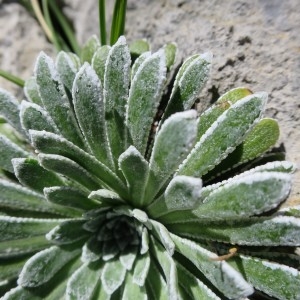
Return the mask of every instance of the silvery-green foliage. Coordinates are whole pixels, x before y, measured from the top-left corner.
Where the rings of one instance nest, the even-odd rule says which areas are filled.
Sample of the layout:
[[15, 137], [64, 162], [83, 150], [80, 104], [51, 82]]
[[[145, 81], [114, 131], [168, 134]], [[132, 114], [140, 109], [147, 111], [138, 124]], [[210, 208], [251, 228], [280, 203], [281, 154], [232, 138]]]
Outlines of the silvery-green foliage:
[[243, 299], [254, 293], [280, 299], [300, 299], [299, 256], [294, 251], [300, 244], [300, 231], [299, 208], [277, 209], [290, 193], [293, 163], [276, 159], [276, 154], [267, 163], [265, 154], [276, 142], [280, 133], [276, 120], [262, 117], [268, 94], [263, 92], [253, 93], [245, 88], [237, 88], [224, 94], [207, 110], [199, 115], [192, 107], [208, 77], [212, 58], [210, 53], [192, 55], [179, 67], [171, 93], [166, 93], [171, 68], [175, 60], [176, 44], [169, 44], [153, 54], [145, 41], [129, 48], [123, 36], [111, 47], [101, 47], [94, 36], [87, 45], [81, 60], [73, 54], [60, 52], [55, 61], [42, 52], [37, 59], [34, 76], [27, 81], [25, 87], [26, 100], [19, 102], [8, 92], [0, 90], [0, 113], [7, 122], [0, 124], [1, 169], [0, 188], [0, 291], [5, 299]]

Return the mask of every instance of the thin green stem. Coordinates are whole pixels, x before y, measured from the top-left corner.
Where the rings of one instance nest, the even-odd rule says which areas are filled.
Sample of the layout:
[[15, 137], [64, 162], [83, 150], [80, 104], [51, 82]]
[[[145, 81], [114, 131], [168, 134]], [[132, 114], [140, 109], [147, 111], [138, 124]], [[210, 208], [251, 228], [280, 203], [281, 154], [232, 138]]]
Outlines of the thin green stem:
[[0, 69], [0, 76], [19, 86], [22, 87], [24, 87], [25, 81], [22, 79], [14, 75], [13, 75], [10, 73]]
[[73, 51], [78, 55], [80, 55], [80, 47], [77, 41], [73, 30], [66, 18], [65, 16], [57, 6], [54, 1], [49, 1], [49, 6], [51, 10], [55, 16], [61, 27]]
[[98, 9], [99, 7], [99, 17], [100, 33], [100, 37], [101, 45], [106, 45], [107, 43], [106, 25], [106, 20], [105, 16], [106, 12], [105, 7], [105, 0], [99, 0]]
[[115, 3], [113, 17], [111, 28], [110, 42], [112, 46], [116, 41], [117, 41], [120, 36], [124, 34], [125, 27], [126, 13], [127, 0], [116, 0]]

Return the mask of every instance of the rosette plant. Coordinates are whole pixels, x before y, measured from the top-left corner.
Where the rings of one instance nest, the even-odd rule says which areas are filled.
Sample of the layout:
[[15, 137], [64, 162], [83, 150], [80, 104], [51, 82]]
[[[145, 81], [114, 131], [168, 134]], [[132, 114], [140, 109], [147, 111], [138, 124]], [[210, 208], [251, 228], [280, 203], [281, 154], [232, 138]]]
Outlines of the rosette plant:
[[300, 245], [299, 208], [278, 208], [289, 194], [294, 166], [277, 155], [263, 155], [276, 143], [279, 134], [277, 121], [262, 116], [267, 99], [266, 92], [253, 93], [245, 88], [236, 88], [221, 96], [210, 108], [199, 115], [192, 108], [208, 76], [211, 63], [211, 53], [192, 55], [180, 66], [171, 89], [170, 71], [174, 62], [176, 46], [170, 43], [156, 53], [139, 51], [148, 45], [143, 41], [129, 48], [123, 36], [112, 46], [100, 46], [96, 38], [92, 38], [84, 48], [81, 62], [75, 54], [60, 52], [55, 61], [42, 52], [37, 59], [34, 76], [25, 82], [26, 99], [19, 103], [10, 93], [0, 90], [0, 112], [3, 117], [0, 140], [1, 150], [0, 164], [2, 169], [0, 184], [0, 283], [3, 299], [241, 299], [248, 297], [290, 299], [300, 299], [299, 258], [296, 247]]

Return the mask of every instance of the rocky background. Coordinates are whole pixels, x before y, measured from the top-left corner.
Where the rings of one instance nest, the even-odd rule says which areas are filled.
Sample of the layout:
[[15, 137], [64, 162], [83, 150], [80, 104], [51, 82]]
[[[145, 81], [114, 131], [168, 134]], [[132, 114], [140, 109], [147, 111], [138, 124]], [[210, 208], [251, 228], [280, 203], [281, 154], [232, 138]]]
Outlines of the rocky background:
[[[211, 78], [208, 82], [206, 88], [200, 96], [200, 103], [205, 106], [219, 95], [234, 87], [245, 86], [254, 91], [268, 91], [269, 99], [266, 115], [278, 119], [281, 129], [280, 144], [285, 147], [287, 159], [296, 163], [300, 169], [300, 37], [300, 14], [298, 0], [253, 0], [249, 1], [233, 0], [128, 0], [126, 35], [129, 42], [141, 38], [146, 38], [155, 50], [167, 42], [175, 41], [179, 47], [178, 62], [187, 56], [198, 52], [213, 51], [214, 57]], [[22, 78], [27, 78], [32, 72], [36, 55], [42, 50], [54, 57], [54, 49], [47, 41], [39, 25], [17, 1], [0, 1], [0, 68], [16, 74]], [[73, 21], [79, 42], [83, 44], [91, 34], [99, 35], [97, 0], [66, 0], [65, 12]], [[300, 172], [296, 171], [295, 183], [288, 203], [300, 203]], [[22, 97], [22, 92], [13, 85], [0, 78], [0, 86], [15, 93]], [[107, 1], [109, 11], [114, 1]]]

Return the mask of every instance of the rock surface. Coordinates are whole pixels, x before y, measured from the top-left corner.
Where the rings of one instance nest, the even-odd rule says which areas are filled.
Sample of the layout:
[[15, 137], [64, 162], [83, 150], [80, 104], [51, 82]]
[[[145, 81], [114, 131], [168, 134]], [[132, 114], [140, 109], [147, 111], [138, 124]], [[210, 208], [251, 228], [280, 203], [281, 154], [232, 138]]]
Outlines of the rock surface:
[[[299, 32], [300, 16], [297, 0], [255, 0], [251, 1], [233, 0], [226, 1], [216, 0], [128, 0], [126, 35], [129, 42], [141, 38], [146, 38], [155, 50], [167, 42], [173, 41], [177, 43], [179, 48], [178, 61], [196, 52], [213, 51], [214, 57], [211, 78], [207, 84], [206, 88], [200, 96], [200, 104], [207, 105], [212, 99], [234, 87], [243, 86], [247, 87], [254, 91], [267, 91], [269, 95], [269, 101], [266, 112], [267, 116], [274, 117], [279, 121], [281, 130], [280, 144], [284, 145], [287, 155], [287, 159], [296, 163], [300, 169], [300, 102], [299, 98], [300, 90], [300, 39]], [[26, 78], [30, 75], [38, 52], [42, 50], [54, 56], [53, 48], [46, 40], [42, 31], [35, 20], [29, 15], [25, 9], [16, 3], [5, 1], [0, 6], [0, 68]], [[65, 11], [73, 21], [77, 32], [78, 40], [82, 43], [92, 34], [98, 34], [98, 9], [95, 5], [95, 0], [68, 0]], [[300, 171], [295, 174], [294, 186], [288, 202], [300, 204]], [[0, 77], [0, 86], [16, 93], [16, 88]], [[107, 1], [108, 5], [107, 11], [111, 9], [113, 1]]]

